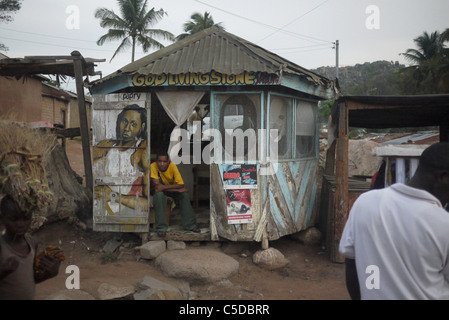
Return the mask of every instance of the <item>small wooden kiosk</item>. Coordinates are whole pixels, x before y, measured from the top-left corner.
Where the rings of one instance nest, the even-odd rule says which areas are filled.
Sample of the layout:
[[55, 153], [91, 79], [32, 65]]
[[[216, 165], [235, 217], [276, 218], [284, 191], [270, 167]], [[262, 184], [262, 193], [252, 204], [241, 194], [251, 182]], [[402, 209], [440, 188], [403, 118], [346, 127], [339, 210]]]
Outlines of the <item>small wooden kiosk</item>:
[[[329, 100], [335, 97], [334, 83], [243, 39], [219, 29], [212, 27], [129, 64], [112, 74], [88, 85], [93, 97], [93, 138], [94, 152], [101, 142], [114, 136], [118, 114], [127, 106], [134, 105], [145, 111], [146, 149], [141, 144], [135, 146], [135, 153], [147, 152], [141, 157], [153, 162], [157, 152], [165, 150], [173, 151], [173, 132], [186, 132], [190, 156], [183, 157], [186, 147], [171, 154], [181, 156], [182, 161], [178, 165], [186, 185], [191, 191], [191, 197], [202, 232], [198, 235], [169, 229], [166, 239], [195, 240], [269, 241], [301, 231], [315, 224], [317, 216], [317, 181], [319, 144], [317, 110], [319, 100]], [[94, 208], [94, 229], [100, 231], [124, 231], [147, 233], [150, 238], [157, 237], [152, 233], [150, 218], [151, 199], [146, 199], [147, 205], [142, 204], [129, 213], [120, 202], [115, 213], [107, 213], [105, 191], [99, 191]], [[222, 153], [222, 161], [206, 161], [209, 148], [219, 140], [212, 133], [220, 132], [224, 147], [226, 138], [238, 140], [233, 134], [239, 130], [245, 134], [244, 139]], [[128, 181], [117, 176], [108, 176], [103, 169], [94, 171], [95, 187], [110, 185], [128, 184], [132, 181], [147, 179], [148, 172], [137, 169]], [[242, 143], [244, 156], [239, 159], [236, 149]], [[272, 138], [270, 129], [276, 129], [277, 136]], [[124, 192], [116, 192], [115, 197], [125, 197]], [[199, 120], [202, 125], [195, 127], [194, 120]], [[173, 214], [171, 225], [176, 223]]]
[[352, 205], [356, 198], [350, 195], [351, 184], [348, 175], [348, 137], [349, 127], [370, 128], [390, 128], [413, 127], [438, 126], [440, 133], [440, 141], [449, 141], [449, 94], [433, 95], [389, 96], [351, 96], [341, 97], [335, 102], [332, 112], [332, 123], [329, 129], [334, 138], [327, 152], [326, 174], [334, 177], [335, 183], [335, 189], [332, 201], [332, 210], [329, 214], [331, 217], [327, 232], [328, 237], [327, 242], [331, 260], [335, 262], [344, 262], [344, 257], [339, 254], [338, 248], [342, 232]]

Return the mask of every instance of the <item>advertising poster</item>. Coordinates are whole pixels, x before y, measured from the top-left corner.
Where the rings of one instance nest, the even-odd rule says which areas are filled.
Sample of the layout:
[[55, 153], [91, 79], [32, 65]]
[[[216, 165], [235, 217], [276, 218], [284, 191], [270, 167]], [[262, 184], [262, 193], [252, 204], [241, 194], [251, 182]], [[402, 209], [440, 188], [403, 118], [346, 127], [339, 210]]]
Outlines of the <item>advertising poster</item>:
[[256, 165], [251, 165], [245, 164], [247, 165], [241, 165], [241, 182], [242, 186], [244, 186], [248, 188], [256, 188], [257, 186], [257, 169]]
[[223, 179], [224, 187], [227, 188], [239, 188], [237, 187], [241, 185], [241, 165], [224, 165], [223, 168]]
[[239, 224], [250, 223], [252, 222], [251, 199], [251, 189], [234, 189], [230, 190], [226, 190], [228, 224]]
[[230, 165], [223, 165], [223, 183], [225, 189], [257, 189], [257, 165], [246, 164], [244, 165], [237, 165], [234, 164]]

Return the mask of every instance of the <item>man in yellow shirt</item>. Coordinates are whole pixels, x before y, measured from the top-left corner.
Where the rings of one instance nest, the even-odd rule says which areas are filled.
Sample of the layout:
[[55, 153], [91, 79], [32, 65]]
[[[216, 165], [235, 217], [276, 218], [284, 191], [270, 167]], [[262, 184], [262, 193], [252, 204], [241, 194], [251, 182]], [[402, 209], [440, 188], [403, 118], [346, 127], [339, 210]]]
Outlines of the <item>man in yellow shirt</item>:
[[179, 203], [181, 216], [183, 227], [187, 230], [199, 233], [200, 231], [196, 224], [196, 219], [190, 201], [190, 199], [187, 188], [185, 188], [183, 179], [176, 165], [170, 161], [168, 153], [161, 153], [157, 155], [156, 161], [152, 163], [150, 167], [151, 175], [151, 184], [154, 190], [153, 199], [153, 205], [155, 209], [156, 231], [158, 232], [158, 236], [163, 237], [165, 236], [168, 227], [165, 212], [166, 212], [167, 198], [168, 197], [174, 198], [175, 202]]

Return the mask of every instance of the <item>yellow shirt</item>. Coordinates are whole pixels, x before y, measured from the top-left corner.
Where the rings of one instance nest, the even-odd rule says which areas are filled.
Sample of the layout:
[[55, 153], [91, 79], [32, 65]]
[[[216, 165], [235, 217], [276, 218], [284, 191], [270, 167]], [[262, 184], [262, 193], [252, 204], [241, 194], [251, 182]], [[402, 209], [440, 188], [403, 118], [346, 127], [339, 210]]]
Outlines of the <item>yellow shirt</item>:
[[151, 173], [151, 178], [154, 179], [159, 179], [159, 173], [161, 177], [164, 184], [165, 185], [170, 185], [179, 184], [183, 186], [184, 182], [180, 173], [177, 167], [174, 163], [170, 162], [169, 166], [165, 172], [163, 172], [159, 171], [158, 167], [156, 162], [153, 162], [150, 167]]

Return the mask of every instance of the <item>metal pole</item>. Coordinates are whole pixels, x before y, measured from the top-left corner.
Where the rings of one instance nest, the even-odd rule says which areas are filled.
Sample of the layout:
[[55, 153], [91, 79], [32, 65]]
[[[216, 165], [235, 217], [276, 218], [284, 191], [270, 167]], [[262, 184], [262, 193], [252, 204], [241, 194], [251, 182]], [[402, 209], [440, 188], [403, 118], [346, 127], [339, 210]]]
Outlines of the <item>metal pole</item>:
[[82, 58], [81, 54], [77, 51], [73, 51], [71, 54], [73, 58], [77, 92], [79, 113], [80, 125], [80, 129], [81, 133], [83, 154], [85, 177], [86, 177], [86, 186], [89, 190], [93, 191], [93, 182], [92, 167], [90, 149], [89, 134], [89, 130], [86, 111], [85, 102], [84, 88], [83, 83], [83, 77]]
[[340, 78], [339, 77], [339, 40], [336, 40], [335, 46], [336, 50], [336, 79]]

